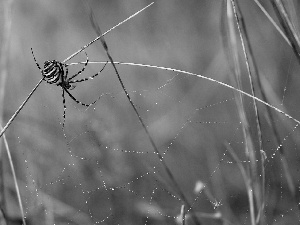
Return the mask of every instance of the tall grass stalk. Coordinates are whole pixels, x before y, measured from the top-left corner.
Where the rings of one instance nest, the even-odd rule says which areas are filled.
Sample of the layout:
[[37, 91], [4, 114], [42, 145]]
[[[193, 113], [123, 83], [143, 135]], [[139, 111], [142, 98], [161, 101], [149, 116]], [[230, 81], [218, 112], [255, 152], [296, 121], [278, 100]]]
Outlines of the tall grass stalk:
[[[248, 181], [246, 185], [249, 203], [251, 224], [255, 225], [255, 213], [254, 198], [255, 182], [257, 174], [256, 161], [254, 145], [251, 136], [249, 123], [246, 114], [244, 107], [244, 101], [242, 93], [235, 92], [236, 103], [239, 115], [241, 122], [243, 133], [245, 146], [245, 153], [250, 163], [246, 165], [247, 169], [248, 177], [247, 175]], [[234, 17], [238, 20], [234, 11], [235, 10], [235, 6], [233, 1], [227, 0], [227, 33], [229, 37], [227, 39], [227, 47], [224, 51], [229, 51], [228, 55], [229, 63], [232, 69], [232, 74], [230, 77], [233, 83], [235, 83], [238, 89], [242, 91], [242, 77], [239, 59], [238, 53], [237, 38], [236, 34]], [[251, 75], [250, 77], [250, 84], [251, 82]], [[252, 92], [252, 96], [254, 96]]]
[[[248, 57], [249, 47], [249, 39], [246, 30], [244, 19], [238, 1], [232, 0], [232, 4], [236, 20], [242, 46], [245, 59], [245, 61], [251, 89], [251, 93], [254, 97], [257, 91], [255, 91], [253, 81], [253, 76], [252, 71], [250, 68], [249, 55]], [[257, 212], [262, 212], [264, 204], [264, 182], [260, 183], [259, 177], [257, 173], [252, 177], [253, 186], [254, 190], [254, 195], [256, 203]], [[256, 126], [259, 144], [259, 148], [260, 152], [264, 152], [263, 148], [261, 126], [260, 116], [258, 112], [256, 101], [254, 99], [253, 103], [254, 113], [255, 111]], [[264, 221], [260, 221], [260, 213], [257, 213], [256, 218], [256, 223], [264, 224]], [[259, 155], [262, 156], [262, 154]], [[260, 169], [263, 170], [263, 168]], [[251, 159], [254, 160], [256, 159]]]

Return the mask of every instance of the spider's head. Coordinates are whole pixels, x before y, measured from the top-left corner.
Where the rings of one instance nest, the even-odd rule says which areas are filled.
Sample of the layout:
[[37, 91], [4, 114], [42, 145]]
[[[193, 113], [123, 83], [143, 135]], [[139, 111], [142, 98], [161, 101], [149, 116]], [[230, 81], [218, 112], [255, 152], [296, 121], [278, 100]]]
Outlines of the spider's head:
[[75, 84], [65, 83], [64, 85], [67, 89], [72, 90], [77, 86]]
[[43, 68], [44, 73], [55, 73], [55, 74], [63, 72], [63, 64], [60, 62], [56, 60], [46, 60], [44, 63], [44, 70]]

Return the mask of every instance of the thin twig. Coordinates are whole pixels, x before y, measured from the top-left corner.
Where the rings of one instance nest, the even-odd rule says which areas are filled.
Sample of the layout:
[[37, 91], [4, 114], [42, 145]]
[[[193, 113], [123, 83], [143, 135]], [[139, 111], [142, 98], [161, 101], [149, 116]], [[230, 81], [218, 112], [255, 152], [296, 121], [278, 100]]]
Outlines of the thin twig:
[[4, 134], [6, 130], [11, 124], [16, 117], [19, 113], [30, 98], [44, 79], [45, 78], [41, 78], [41, 79], [33, 89], [24, 101], [13, 115], [2, 130], [0, 134], [0, 138], [1, 138], [3, 134]]

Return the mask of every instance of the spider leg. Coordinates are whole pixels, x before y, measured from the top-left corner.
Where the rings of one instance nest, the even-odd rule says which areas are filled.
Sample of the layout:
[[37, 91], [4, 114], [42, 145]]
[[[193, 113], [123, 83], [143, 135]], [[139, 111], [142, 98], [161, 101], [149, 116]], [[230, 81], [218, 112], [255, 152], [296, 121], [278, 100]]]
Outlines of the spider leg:
[[102, 69], [97, 73], [90, 77], [85, 78], [77, 80], [69, 81], [69, 83], [74, 83], [83, 82], [88, 80], [95, 79], [93, 78], [97, 76], [104, 70], [105, 66], [109, 63], [107, 62], [106, 62]]
[[96, 100], [93, 102], [89, 104], [86, 104], [79, 101], [66, 89], [68, 88], [63, 87], [63, 90], [67, 92], [67, 93], [72, 99], [73, 100], [78, 104], [80, 104], [86, 107], [88, 107], [96, 103], [98, 100]]
[[82, 73], [85, 69], [89, 61], [87, 53], [85, 51], [86, 57], [86, 63], [85, 63], [83, 68], [77, 73], [70, 77], [68, 80], [69, 81]]
[[35, 62], [37, 66], [41, 72], [43, 74], [42, 70], [37, 61], [33, 52], [33, 50], [31, 47], [31, 52], [33, 56]]
[[66, 115], [66, 107], [65, 94], [65, 90], [66, 89], [62, 88], [62, 92], [63, 104], [63, 109], [64, 107], [63, 114], [63, 124], [62, 125], [64, 130], [65, 125]]
[[64, 63], [66, 70], [65, 75], [65, 79], [63, 80], [67, 80], [68, 73], [69, 71], [68, 72], [68, 68]]

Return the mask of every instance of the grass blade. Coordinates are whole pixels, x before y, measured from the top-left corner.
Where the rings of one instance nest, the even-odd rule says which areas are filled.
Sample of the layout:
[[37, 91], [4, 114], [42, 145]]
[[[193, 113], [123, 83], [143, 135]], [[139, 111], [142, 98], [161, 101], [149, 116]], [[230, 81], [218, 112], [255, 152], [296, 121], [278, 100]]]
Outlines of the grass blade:
[[290, 42], [295, 55], [297, 58], [299, 65], [300, 63], [300, 39], [293, 25], [281, 0], [272, 0], [272, 4], [275, 12], [286, 34], [286, 35]]
[[261, 4], [258, 0], [253, 0], [257, 5], [260, 9], [265, 15], [275, 28], [287, 43], [287, 44], [291, 46], [291, 43], [287, 37], [281, 29], [276, 23], [273, 19], [269, 14], [267, 11]]
[[[255, 218], [254, 195], [254, 189], [255, 185], [254, 180], [255, 182], [257, 176], [256, 161], [254, 145], [251, 137], [249, 124], [244, 107], [244, 102], [242, 93], [235, 93], [236, 103], [237, 107], [242, 126], [243, 134], [245, 142], [245, 151], [246, 157], [248, 157], [251, 164], [247, 166], [248, 178], [251, 182], [246, 186], [248, 194], [249, 202], [250, 214], [251, 224], [255, 225]], [[238, 21], [237, 15], [235, 9], [235, 5], [233, 0], [229, 1], [227, 1], [227, 11], [228, 33], [229, 37], [228, 42], [229, 49], [232, 49], [229, 56], [232, 58], [230, 62], [233, 63], [232, 67], [234, 72], [231, 77], [231, 80], [236, 83], [238, 89], [242, 91], [242, 86], [241, 79], [242, 75], [241, 72], [239, 59], [238, 54], [237, 40], [236, 33], [234, 25], [234, 17]], [[250, 77], [250, 84], [251, 82], [251, 75]], [[239, 25], [239, 22], [236, 24]], [[254, 96], [252, 92], [252, 96]]]

